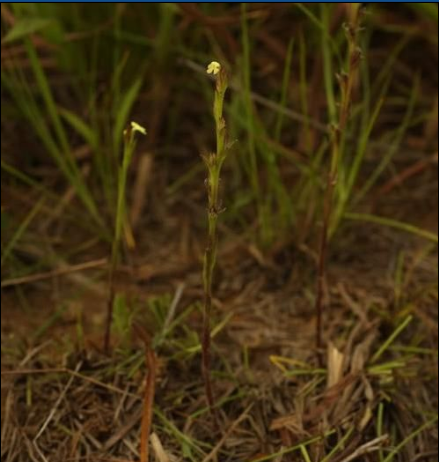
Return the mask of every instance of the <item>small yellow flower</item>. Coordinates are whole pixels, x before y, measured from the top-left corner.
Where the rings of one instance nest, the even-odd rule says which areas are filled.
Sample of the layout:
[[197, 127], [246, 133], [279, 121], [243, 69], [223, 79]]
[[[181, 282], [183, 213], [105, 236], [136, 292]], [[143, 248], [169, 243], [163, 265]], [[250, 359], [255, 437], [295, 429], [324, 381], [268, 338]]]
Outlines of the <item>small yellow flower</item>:
[[132, 123], [131, 121], [131, 129], [133, 133], [138, 132], [144, 135], [147, 135], [147, 132], [145, 128], [139, 124], [133, 121]]
[[207, 67], [207, 73], [209, 74], [216, 75], [220, 72], [221, 68], [221, 64], [215, 61], [212, 61]]

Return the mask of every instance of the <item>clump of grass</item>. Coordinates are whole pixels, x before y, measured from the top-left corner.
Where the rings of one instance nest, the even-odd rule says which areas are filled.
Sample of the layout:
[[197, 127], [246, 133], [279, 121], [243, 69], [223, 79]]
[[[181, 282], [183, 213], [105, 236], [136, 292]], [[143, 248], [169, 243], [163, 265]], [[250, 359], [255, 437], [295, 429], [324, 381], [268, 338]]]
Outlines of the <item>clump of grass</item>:
[[127, 230], [126, 200], [126, 189], [128, 172], [136, 145], [136, 133], [146, 135], [146, 130], [135, 122], [132, 122], [129, 128], [124, 131], [124, 149], [122, 163], [120, 167], [118, 176], [117, 199], [114, 235], [112, 243], [110, 268], [109, 269], [109, 293], [105, 336], [104, 341], [104, 349], [108, 352], [110, 347], [111, 327], [112, 323], [115, 298], [114, 276], [120, 258], [121, 246], [124, 230]]
[[331, 162], [326, 182], [322, 229], [320, 238], [317, 288], [315, 310], [317, 318], [316, 339], [317, 349], [321, 349], [323, 345], [322, 331], [323, 327], [323, 309], [324, 287], [326, 276], [326, 267], [329, 237], [333, 216], [334, 199], [339, 170], [339, 165], [345, 139], [345, 132], [350, 117], [353, 93], [361, 59], [361, 50], [358, 46], [362, 11], [359, 3], [352, 3], [350, 20], [346, 27], [348, 46], [348, 70], [338, 76], [341, 90], [341, 99], [338, 111], [338, 121], [332, 126], [331, 141]]
[[208, 201], [208, 240], [205, 252], [203, 266], [204, 304], [203, 317], [202, 350], [202, 372], [205, 384], [207, 402], [214, 419], [215, 427], [219, 427], [218, 419], [215, 409], [215, 402], [211, 378], [211, 318], [213, 305], [212, 300], [212, 289], [214, 270], [216, 265], [218, 244], [217, 229], [218, 217], [222, 210], [220, 195], [220, 177], [223, 164], [226, 158], [229, 147], [226, 142], [226, 125], [223, 115], [224, 98], [228, 85], [228, 78], [226, 70], [217, 62], [213, 62], [207, 67], [207, 72], [214, 75], [216, 79], [216, 85], [213, 108], [216, 136], [216, 152], [203, 155], [202, 157], [206, 166], [208, 175], [206, 182]]

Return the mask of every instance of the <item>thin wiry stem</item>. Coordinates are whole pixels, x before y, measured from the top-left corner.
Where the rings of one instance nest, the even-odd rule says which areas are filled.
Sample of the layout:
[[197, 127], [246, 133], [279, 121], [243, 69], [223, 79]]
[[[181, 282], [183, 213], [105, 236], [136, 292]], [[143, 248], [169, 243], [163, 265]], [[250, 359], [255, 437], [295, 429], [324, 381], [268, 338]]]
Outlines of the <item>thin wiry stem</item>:
[[349, 49], [349, 54], [348, 59], [349, 65], [348, 72], [339, 76], [339, 80], [341, 89], [341, 98], [338, 123], [332, 130], [331, 155], [331, 165], [327, 176], [323, 214], [323, 221], [319, 247], [319, 255], [317, 273], [317, 285], [315, 307], [315, 312], [317, 317], [316, 336], [316, 346], [319, 351], [323, 348], [323, 329], [324, 295], [325, 283], [327, 275], [327, 258], [331, 224], [333, 213], [334, 197], [336, 187], [344, 133], [350, 117], [351, 107], [354, 87], [361, 57], [361, 51], [358, 46], [358, 39], [360, 28], [360, 24], [361, 12], [357, 4], [353, 4], [351, 21], [346, 27]]
[[132, 122], [130, 127], [124, 131], [124, 149], [122, 163], [119, 171], [118, 182], [115, 229], [111, 252], [111, 258], [108, 277], [109, 294], [107, 308], [107, 314], [104, 341], [104, 351], [108, 353], [110, 349], [111, 332], [111, 328], [113, 317], [113, 310], [115, 295], [115, 274], [120, 256], [120, 251], [124, 226], [126, 226], [126, 191], [128, 171], [136, 145], [136, 132], [146, 135], [146, 130], [137, 124]]
[[226, 157], [226, 125], [223, 116], [223, 110], [224, 98], [227, 87], [227, 76], [225, 70], [219, 67], [216, 79], [216, 86], [213, 111], [214, 115], [216, 132], [216, 152], [202, 156], [208, 171], [206, 183], [208, 199], [208, 240], [205, 252], [203, 270], [204, 300], [202, 345], [202, 373], [204, 381], [207, 402], [214, 420], [215, 427], [219, 430], [219, 422], [215, 407], [215, 401], [211, 376], [211, 321], [213, 305], [213, 290], [212, 290], [214, 271], [216, 263], [218, 243], [217, 232], [217, 224], [221, 206], [219, 194], [220, 174], [223, 163]]

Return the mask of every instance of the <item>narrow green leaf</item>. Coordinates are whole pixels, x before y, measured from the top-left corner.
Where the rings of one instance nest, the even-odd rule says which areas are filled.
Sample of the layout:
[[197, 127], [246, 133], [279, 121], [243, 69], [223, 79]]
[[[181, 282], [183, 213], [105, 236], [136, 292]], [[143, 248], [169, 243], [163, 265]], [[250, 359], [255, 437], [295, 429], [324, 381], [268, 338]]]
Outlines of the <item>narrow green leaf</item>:
[[438, 420], [438, 416], [436, 415], [431, 419], [405, 438], [400, 444], [396, 446], [390, 454], [385, 458], [384, 462], [392, 462], [397, 455], [399, 454], [402, 449], [419, 435], [430, 428], [437, 425]]
[[24, 219], [22, 223], [18, 227], [16, 231], [6, 246], [2, 254], [1, 259], [1, 265], [2, 267], [9, 257], [16, 245], [30, 225], [39, 212], [44, 203], [44, 199], [41, 199], [33, 208]]
[[412, 2], [408, 2], [407, 5], [421, 16], [426, 17], [435, 21], [438, 22], [438, 6], [436, 2], [429, 3], [425, 2], [418, 2], [420, 3]]
[[54, 22], [50, 19], [42, 18], [20, 18], [15, 24], [8, 32], [5, 36], [2, 41], [3, 44], [14, 42], [24, 38], [45, 28]]
[[127, 91], [122, 97], [120, 103], [120, 107], [115, 111], [117, 115], [116, 116], [113, 139], [114, 143], [114, 150], [118, 151], [121, 143], [124, 129], [128, 124], [128, 118], [132, 108], [139, 93], [141, 88], [142, 82], [142, 78], [137, 78], [133, 83]]
[[78, 116], [74, 113], [66, 109], [61, 109], [60, 111], [61, 115], [68, 124], [85, 140], [92, 149], [97, 149], [99, 144], [98, 136], [94, 129], [91, 127], [84, 121]]
[[369, 214], [351, 213], [345, 214], [345, 218], [355, 221], [362, 221], [376, 224], [392, 228], [409, 233], [414, 235], [431, 241], [437, 244], [439, 241], [438, 235], [432, 232], [417, 227], [408, 223], [401, 222], [393, 219]]

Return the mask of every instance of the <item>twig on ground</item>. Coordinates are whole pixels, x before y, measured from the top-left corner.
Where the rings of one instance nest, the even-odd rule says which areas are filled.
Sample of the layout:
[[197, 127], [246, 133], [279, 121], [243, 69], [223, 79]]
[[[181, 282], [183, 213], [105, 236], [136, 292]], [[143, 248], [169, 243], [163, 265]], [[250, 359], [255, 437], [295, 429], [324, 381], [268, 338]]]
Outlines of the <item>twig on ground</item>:
[[157, 357], [151, 345], [151, 339], [145, 330], [135, 323], [134, 328], [136, 332], [142, 340], [145, 347], [146, 363], [148, 368], [148, 372], [145, 391], [141, 429], [140, 442], [140, 462], [149, 462], [149, 442], [151, 431], [153, 415], [153, 411], [157, 373]]

